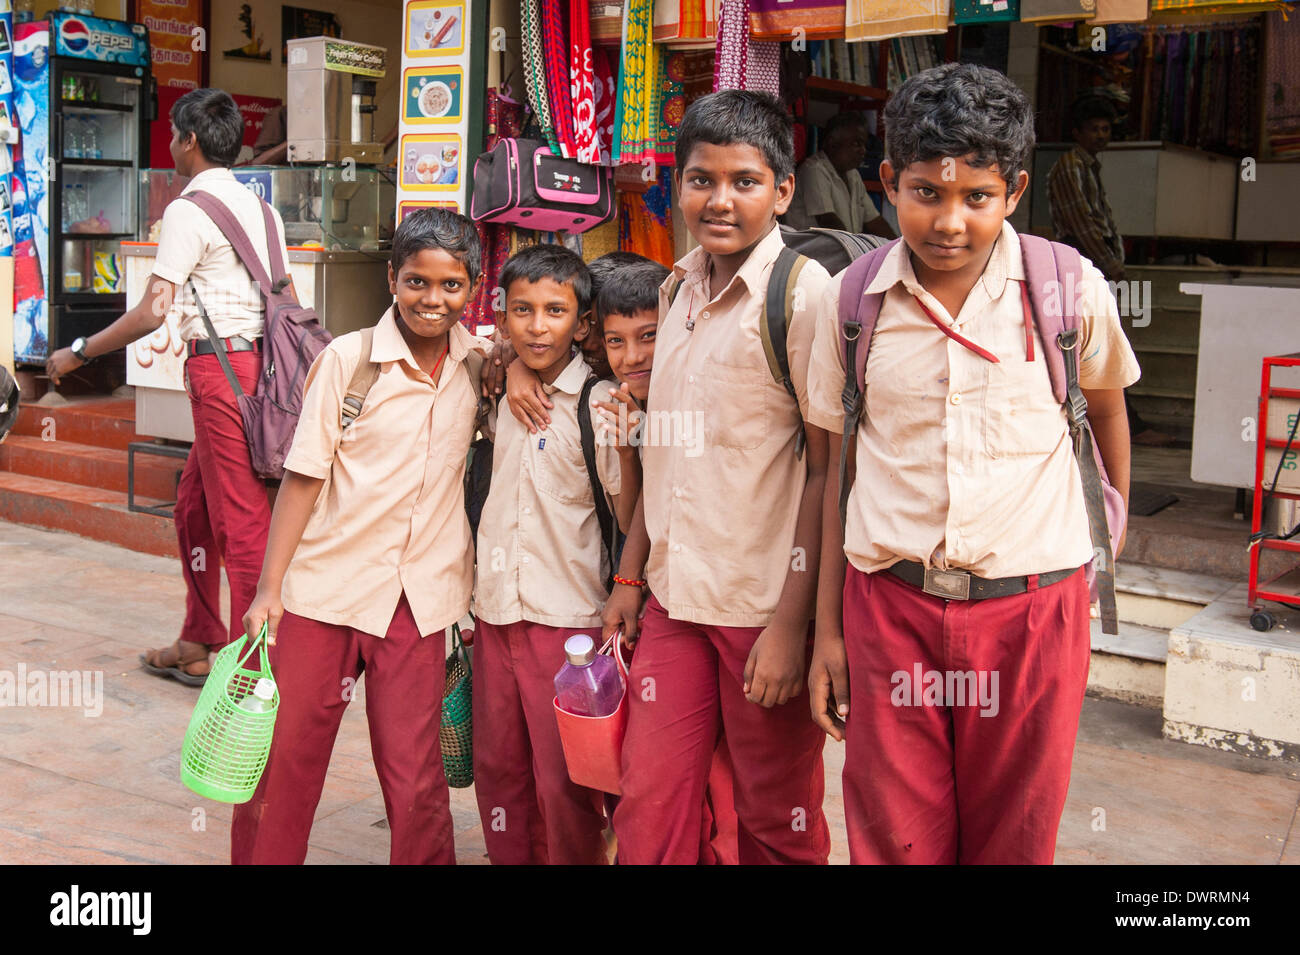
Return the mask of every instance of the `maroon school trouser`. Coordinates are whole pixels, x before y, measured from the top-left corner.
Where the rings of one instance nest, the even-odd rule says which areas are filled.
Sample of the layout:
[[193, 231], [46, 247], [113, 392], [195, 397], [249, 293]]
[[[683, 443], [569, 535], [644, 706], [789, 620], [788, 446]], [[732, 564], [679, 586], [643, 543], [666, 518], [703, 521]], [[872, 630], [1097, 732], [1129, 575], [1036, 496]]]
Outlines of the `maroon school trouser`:
[[493, 864], [603, 865], [607, 861], [604, 837], [604, 794], [575, 784], [570, 780], [554, 711], [554, 678], [566, 661], [563, 642], [574, 634], [587, 634], [600, 645], [601, 628], [558, 628], [525, 621], [495, 626], [479, 619], [476, 624], [473, 663], [473, 737], [475, 789], [489, 858]]
[[[254, 598], [266, 546], [270, 516], [266, 487], [253, 471], [241, 416], [231, 387], [215, 354], [190, 357], [185, 365], [196, 438], [180, 478], [174, 515], [183, 572], [187, 587], [186, 616], [180, 638], [206, 644], [214, 651], [243, 634], [242, 618]], [[257, 352], [234, 352], [228, 356], [238, 380], [247, 393], [255, 389], [262, 358]], [[220, 603], [220, 570], [224, 562], [230, 587], [231, 608], [229, 629], [222, 622]]]
[[1040, 590], [1033, 576], [1026, 594], [976, 601], [949, 601], [931, 596], [886, 572], [864, 574], [849, 565], [844, 590], [844, 624], [850, 691], [843, 784], [851, 863], [1051, 864], [1068, 787], [1074, 743], [1088, 674], [1090, 645], [1088, 589], [1083, 571]]
[[448, 789], [441, 759], [439, 731], [444, 678], [444, 640], [441, 631], [422, 638], [403, 593], [384, 638], [285, 612], [279, 626], [276, 645], [271, 648], [271, 665], [281, 696], [269, 760], [252, 801], [234, 807], [231, 838], [233, 864], [302, 864], [308, 848], [308, 839], [340, 722], [361, 673], [366, 674], [366, 709], [373, 760], [384, 798], [391, 839], [391, 864], [456, 864]]
[[628, 728], [623, 750], [622, 795], [614, 817], [621, 864], [694, 864], [699, 860], [704, 799], [720, 731], [724, 732], [732, 764], [739, 864], [778, 863], [827, 863], [830, 837], [822, 806], [824, 792], [823, 733], [810, 719], [804, 695], [768, 710], [745, 699], [742, 676], [750, 651], [763, 628], [700, 625], [671, 618], [654, 596], [648, 600], [630, 675]]

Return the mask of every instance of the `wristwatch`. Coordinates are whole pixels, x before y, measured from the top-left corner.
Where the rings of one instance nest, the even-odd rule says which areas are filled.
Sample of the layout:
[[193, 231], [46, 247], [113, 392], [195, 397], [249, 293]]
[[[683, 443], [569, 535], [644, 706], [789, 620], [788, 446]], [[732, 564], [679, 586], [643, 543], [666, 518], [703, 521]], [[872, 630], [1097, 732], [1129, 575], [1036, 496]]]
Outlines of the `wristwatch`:
[[86, 337], [78, 337], [71, 343], [70, 350], [84, 365], [91, 360], [86, 354], [85, 349], [87, 342]]

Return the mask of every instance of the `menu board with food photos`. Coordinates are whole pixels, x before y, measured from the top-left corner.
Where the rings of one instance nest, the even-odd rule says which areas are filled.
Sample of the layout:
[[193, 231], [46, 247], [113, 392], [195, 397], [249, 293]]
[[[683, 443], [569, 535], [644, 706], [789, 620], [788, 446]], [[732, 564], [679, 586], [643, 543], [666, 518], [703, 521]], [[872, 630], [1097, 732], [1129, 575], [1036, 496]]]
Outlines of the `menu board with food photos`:
[[452, 207], [465, 213], [468, 205], [467, 181], [472, 173], [472, 157], [466, 157], [469, 111], [465, 80], [470, 71], [469, 56], [472, 11], [470, 0], [407, 0], [404, 6], [398, 172], [398, 217], [411, 209], [432, 205]]

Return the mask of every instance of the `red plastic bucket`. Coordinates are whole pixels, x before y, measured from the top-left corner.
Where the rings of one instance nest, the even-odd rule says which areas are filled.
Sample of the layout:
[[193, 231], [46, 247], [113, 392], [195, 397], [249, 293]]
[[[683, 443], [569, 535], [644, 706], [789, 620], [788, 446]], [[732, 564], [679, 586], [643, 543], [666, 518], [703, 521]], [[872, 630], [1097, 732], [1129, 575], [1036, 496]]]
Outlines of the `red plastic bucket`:
[[615, 712], [605, 717], [590, 717], [573, 714], [561, 709], [555, 697], [553, 705], [570, 778], [575, 784], [616, 795], [620, 794], [621, 750], [627, 723], [627, 700], [628, 666], [622, 655], [621, 630], [601, 648], [600, 652], [613, 654], [624, 684], [624, 691]]

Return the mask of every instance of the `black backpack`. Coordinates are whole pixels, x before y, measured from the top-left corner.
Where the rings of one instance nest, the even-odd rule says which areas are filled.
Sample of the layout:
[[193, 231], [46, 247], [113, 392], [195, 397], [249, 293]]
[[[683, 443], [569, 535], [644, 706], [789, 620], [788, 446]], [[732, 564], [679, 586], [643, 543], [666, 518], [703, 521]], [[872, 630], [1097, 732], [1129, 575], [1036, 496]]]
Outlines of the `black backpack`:
[[[824, 228], [813, 228], [802, 231], [780, 224], [784, 247], [778, 255], [769, 279], [764, 310], [765, 320], [760, 326], [760, 334], [768, 365], [775, 381], [783, 386], [797, 404], [797, 395], [791, 379], [786, 342], [788, 324], [792, 316], [794, 292], [799, 274], [808, 260], [816, 260], [833, 277], [863, 254], [886, 244], [889, 240], [875, 236]], [[796, 454], [802, 456], [806, 436], [802, 429], [796, 439]], [[680, 287], [680, 282], [674, 282], [669, 291], [669, 303], [673, 302]]]

